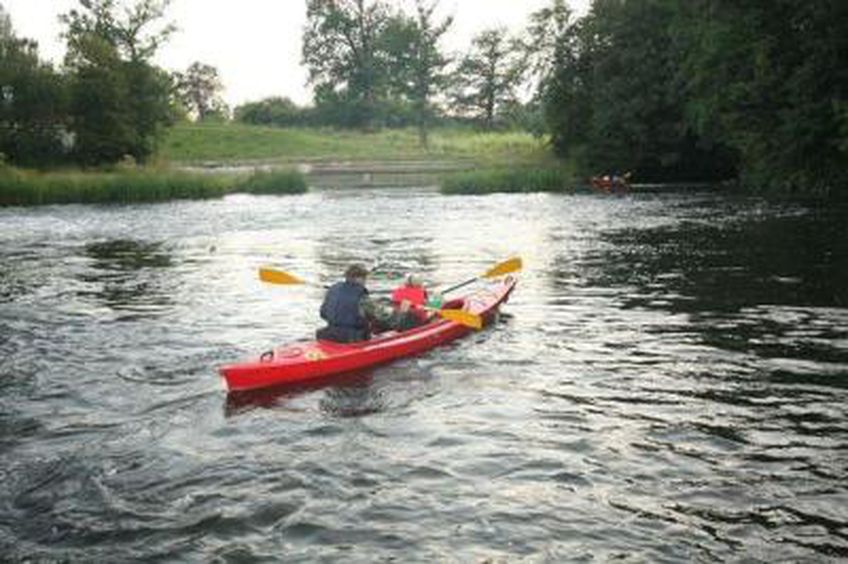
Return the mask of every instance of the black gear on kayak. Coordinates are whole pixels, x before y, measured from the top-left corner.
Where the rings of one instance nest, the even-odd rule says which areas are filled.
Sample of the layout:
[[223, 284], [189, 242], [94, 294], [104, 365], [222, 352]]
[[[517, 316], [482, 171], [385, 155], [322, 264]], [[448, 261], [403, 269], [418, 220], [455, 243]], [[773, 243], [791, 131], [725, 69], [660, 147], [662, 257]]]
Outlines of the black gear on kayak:
[[368, 321], [361, 312], [360, 305], [361, 301], [368, 293], [367, 289], [360, 284], [348, 281], [344, 281], [335, 284], [329, 289], [320, 309], [320, 315], [328, 323], [328, 327], [318, 330], [318, 339], [342, 342], [352, 342], [370, 339], [370, 334]]

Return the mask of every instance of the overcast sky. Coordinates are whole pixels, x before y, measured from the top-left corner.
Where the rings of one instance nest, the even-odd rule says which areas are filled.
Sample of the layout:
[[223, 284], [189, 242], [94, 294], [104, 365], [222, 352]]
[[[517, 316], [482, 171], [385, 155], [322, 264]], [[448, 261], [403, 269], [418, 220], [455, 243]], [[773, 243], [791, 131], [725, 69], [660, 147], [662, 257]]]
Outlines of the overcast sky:
[[[287, 96], [300, 104], [311, 102], [311, 93], [306, 85], [307, 73], [300, 65], [301, 35], [305, 20], [305, 0], [173, 0], [166, 19], [175, 23], [179, 29], [157, 55], [156, 62], [168, 70], [185, 70], [192, 62], [199, 61], [217, 67], [226, 88], [224, 97], [232, 106], [270, 96]], [[525, 25], [528, 14], [548, 4], [551, 0], [440, 0], [440, 10], [444, 15], [454, 14], [455, 22], [443, 45], [450, 51], [464, 51], [473, 35], [484, 28], [503, 25], [516, 31]], [[58, 15], [78, 6], [78, 0], [0, 0], [0, 4], [9, 12], [16, 35], [38, 40], [41, 57], [60, 63], [65, 52]], [[589, 0], [567, 0], [573, 9], [581, 14], [586, 10]], [[411, 0], [391, 0], [396, 4], [412, 4]]]

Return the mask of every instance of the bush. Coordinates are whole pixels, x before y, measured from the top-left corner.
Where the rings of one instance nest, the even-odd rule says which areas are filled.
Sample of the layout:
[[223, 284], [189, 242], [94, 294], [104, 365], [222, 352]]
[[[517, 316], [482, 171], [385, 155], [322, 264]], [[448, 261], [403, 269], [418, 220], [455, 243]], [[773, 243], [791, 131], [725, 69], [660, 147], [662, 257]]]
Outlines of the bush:
[[233, 191], [237, 192], [255, 194], [299, 194], [307, 191], [307, 186], [305, 178], [302, 173], [292, 170], [274, 170], [272, 171], [257, 171], [243, 181], [237, 184]]
[[286, 127], [305, 125], [308, 120], [308, 109], [300, 108], [288, 98], [276, 97], [270, 97], [257, 102], [250, 102], [237, 107], [234, 111], [234, 117], [235, 121], [247, 124]]
[[443, 194], [484, 194], [502, 192], [563, 192], [572, 190], [575, 184], [574, 175], [570, 167], [560, 166], [561, 167], [543, 168], [485, 169], [475, 171], [454, 173], [444, 176], [441, 181], [440, 189]]

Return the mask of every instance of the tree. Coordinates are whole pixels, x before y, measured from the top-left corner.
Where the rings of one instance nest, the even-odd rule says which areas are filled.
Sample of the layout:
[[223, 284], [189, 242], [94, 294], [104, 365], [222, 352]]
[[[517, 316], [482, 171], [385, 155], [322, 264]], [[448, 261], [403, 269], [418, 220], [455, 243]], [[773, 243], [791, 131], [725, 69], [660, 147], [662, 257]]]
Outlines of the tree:
[[6, 12], [1, 3], [0, 5], [0, 41], [6, 42], [7, 41], [14, 38], [14, 31], [12, 25], [10, 16]]
[[59, 18], [67, 27], [65, 36], [68, 41], [68, 53], [66, 63], [73, 66], [80, 63], [78, 57], [84, 57], [88, 51], [84, 44], [93, 35], [108, 43], [117, 50], [118, 55], [122, 60], [137, 61], [150, 61], [158, 49], [177, 29], [172, 23], [166, 23], [160, 29], [148, 30], [159, 24], [172, 0], [139, 0], [132, 6], [123, 10], [123, 19], [117, 14], [118, 8], [115, 0], [78, 0], [83, 11], [73, 10]]
[[550, 0], [550, 5], [530, 14], [530, 22], [523, 37], [518, 40], [524, 56], [528, 75], [533, 80], [536, 90], [535, 97], [540, 98], [544, 90], [546, 80], [551, 74], [556, 63], [557, 51], [560, 47], [560, 43], [567, 40], [572, 24], [572, 13], [564, 0]]
[[591, 142], [587, 149], [588, 163], [600, 169], [638, 169], [643, 175], [658, 174], [661, 168], [677, 166], [680, 159], [679, 148], [686, 131], [682, 109], [682, 101], [675, 90], [675, 55], [668, 30], [672, 16], [669, 2], [653, 0], [621, 3], [616, 0], [596, 0], [587, 21], [591, 49], [582, 56], [588, 56], [592, 71], [591, 94], [592, 104], [590, 136]]
[[0, 152], [13, 163], [37, 166], [57, 162], [64, 158], [65, 150], [63, 142], [68, 124], [66, 90], [62, 77], [51, 66], [40, 61], [37, 46], [33, 41], [16, 37], [9, 15], [0, 7]]
[[734, 173], [732, 156], [724, 146], [699, 135], [687, 120], [680, 73], [682, 49], [673, 30], [677, 3], [667, 0], [642, 0], [627, 2], [616, 0], [595, 0], [589, 14], [574, 25], [568, 26], [556, 41], [554, 70], [546, 80], [544, 89], [545, 111], [554, 146], [558, 153], [575, 158], [585, 171], [612, 170], [633, 170], [639, 177], [660, 180], [711, 179], [726, 178]]
[[587, 51], [585, 25], [585, 20], [580, 20], [573, 25], [557, 38], [553, 66], [550, 72], [544, 79], [544, 88], [541, 93], [546, 126], [551, 136], [551, 143], [556, 153], [562, 156], [576, 157], [576, 153], [587, 143], [590, 129], [589, 120], [592, 104], [589, 85], [591, 78], [587, 57], [582, 54]]
[[379, 47], [380, 39], [390, 19], [390, 11], [386, 4], [379, 1], [359, 0], [307, 0], [307, 23], [303, 38], [302, 61], [309, 71], [309, 82], [316, 87], [316, 106], [332, 104], [343, 110], [342, 119], [349, 125], [371, 128], [375, 126], [379, 117], [380, 104], [385, 97], [386, 79], [384, 54]]
[[204, 121], [208, 117], [227, 113], [226, 105], [221, 96], [224, 88], [216, 68], [196, 61], [189, 67], [185, 73], [175, 73], [174, 77], [175, 87], [179, 98], [184, 107], [200, 121]]
[[235, 120], [244, 123], [259, 125], [271, 125], [281, 127], [304, 125], [307, 111], [298, 107], [295, 103], [288, 98], [282, 97], [271, 97], [255, 102], [250, 102], [235, 108], [234, 115]]
[[384, 34], [385, 49], [387, 53], [390, 82], [399, 96], [409, 100], [412, 106], [419, 133], [419, 139], [422, 146], [427, 146], [429, 125], [434, 114], [431, 99], [435, 93], [447, 85], [449, 77], [446, 69], [450, 61], [439, 49], [440, 38], [450, 29], [454, 18], [448, 17], [440, 21], [434, 21], [434, 13], [438, 5], [438, 1], [427, 4], [422, 0], [416, 0], [416, 17], [399, 15], [392, 18]]
[[81, 10], [72, 10], [60, 18], [66, 26], [64, 35], [68, 44], [66, 64], [70, 74], [74, 129], [77, 135], [76, 155], [85, 164], [116, 162], [128, 154], [141, 163], [152, 154], [163, 127], [171, 123], [173, 116], [170, 105], [171, 81], [164, 71], [153, 66], [150, 61], [157, 49], [173, 32], [174, 26], [167, 24], [160, 29], [150, 29], [158, 25], [170, 0], [141, 0], [119, 17], [115, 0], [80, 0]]
[[482, 121], [485, 128], [489, 129], [493, 127], [496, 114], [502, 105], [513, 102], [516, 98], [515, 91], [522, 78], [520, 54], [516, 45], [507, 38], [507, 31], [503, 28], [496, 28], [482, 32], [473, 38], [471, 50], [460, 62], [454, 75], [453, 84], [454, 106], [461, 111], [475, 113]]
[[848, 70], [844, 62], [848, 57], [848, 4], [839, 0], [808, 2], [797, 0], [754, 1], [739, 3], [723, 0], [696, 0], [680, 6], [675, 30], [685, 48], [682, 64], [685, 73], [686, 109], [691, 124], [703, 135], [717, 137], [737, 151], [741, 159], [743, 180], [749, 185], [767, 189], [836, 190], [848, 184], [848, 128], [846, 124], [848, 101]]

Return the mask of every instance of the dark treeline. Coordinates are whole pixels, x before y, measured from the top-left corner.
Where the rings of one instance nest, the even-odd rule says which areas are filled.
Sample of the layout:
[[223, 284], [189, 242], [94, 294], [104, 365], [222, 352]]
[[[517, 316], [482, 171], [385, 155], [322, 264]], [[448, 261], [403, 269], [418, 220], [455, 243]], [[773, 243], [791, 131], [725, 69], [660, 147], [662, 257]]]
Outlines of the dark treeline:
[[117, 161], [129, 156], [142, 162], [153, 152], [158, 131], [170, 120], [169, 85], [167, 74], [149, 63], [157, 47], [173, 30], [168, 25], [149, 35], [146, 28], [160, 17], [163, 6], [149, 0], [140, 3], [122, 20], [116, 17], [117, 10], [112, 0], [86, 0], [80, 2], [80, 9], [62, 15], [68, 51], [63, 69], [59, 71], [39, 60], [36, 43], [17, 37], [7, 14], [0, 8], [0, 81], [2, 85], [2, 113], [0, 117], [0, 150], [5, 158], [16, 164], [43, 166], [70, 160], [86, 165]]
[[[315, 96], [310, 107], [300, 107], [280, 96], [238, 106], [232, 114], [237, 121], [265, 125], [350, 127], [368, 131], [384, 127], [417, 127], [423, 146], [433, 125], [460, 122], [486, 129], [501, 127], [521, 128], [549, 136], [553, 150], [586, 174], [629, 170], [642, 181], [739, 179], [750, 187], [825, 192], [844, 189], [848, 175], [848, 2], [837, 0], [595, 0], [586, 16], [577, 19], [563, 0], [554, 0], [532, 15], [522, 31], [512, 36], [503, 28], [485, 30], [473, 38], [462, 53], [448, 53], [442, 43], [454, 20], [438, 14], [438, 0], [306, 0], [307, 18], [302, 39], [302, 60]], [[153, 54], [175, 29], [162, 21], [170, 0], [139, 0], [126, 12], [113, 0], [79, 0], [79, 8], [62, 16], [69, 53], [60, 71], [40, 61], [35, 43], [18, 37], [0, 6], [0, 153], [13, 164], [42, 165], [70, 159], [87, 166], [131, 157], [140, 162], [150, 158], [162, 130], [180, 118], [229, 120], [230, 112], [219, 96], [223, 88], [215, 68], [197, 62], [184, 73], [169, 73], [151, 64]]]
[[848, 176], [848, 24], [848, 1], [834, 0], [595, 0], [587, 17], [571, 22], [558, 37], [554, 66], [543, 87], [546, 119], [557, 153], [575, 157], [585, 170], [633, 170], [643, 179], [719, 179], [740, 177], [747, 186], [775, 190], [844, 191]]

